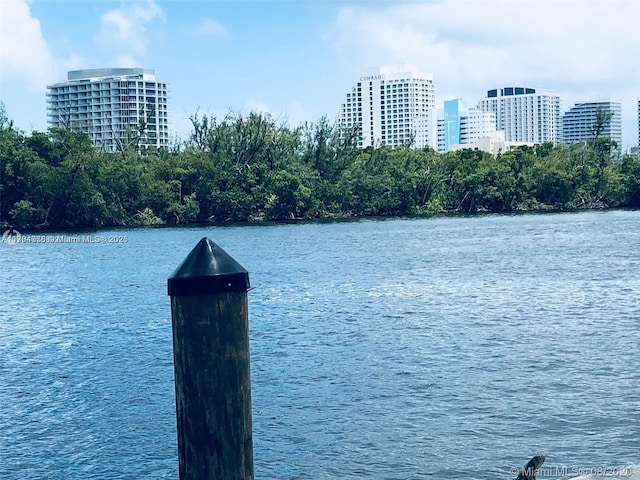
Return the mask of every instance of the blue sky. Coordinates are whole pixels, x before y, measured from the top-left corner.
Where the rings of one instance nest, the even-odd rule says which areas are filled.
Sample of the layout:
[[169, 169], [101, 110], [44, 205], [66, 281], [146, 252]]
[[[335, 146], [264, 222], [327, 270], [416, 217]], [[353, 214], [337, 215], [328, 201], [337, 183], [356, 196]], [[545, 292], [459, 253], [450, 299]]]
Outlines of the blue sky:
[[345, 94], [358, 77], [361, 66], [408, 63], [434, 74], [438, 102], [460, 97], [473, 106], [489, 89], [516, 84], [556, 90], [561, 95], [564, 111], [578, 101], [609, 97], [623, 102], [623, 148], [637, 145], [637, 100], [640, 95], [640, 36], [637, 32], [640, 2], [629, 0], [473, 0], [376, 1], [174, 0], [111, 1], [91, 0], [1, 0], [0, 5], [0, 98], [17, 126], [26, 131], [46, 129], [45, 85], [66, 80], [66, 72], [73, 69], [135, 66], [155, 69], [157, 78], [170, 83], [172, 124], [179, 137], [184, 138], [190, 129], [188, 117], [197, 111], [222, 118], [230, 109], [245, 113], [257, 109], [287, 120], [292, 127], [305, 120], [315, 121], [324, 115], [334, 118]]

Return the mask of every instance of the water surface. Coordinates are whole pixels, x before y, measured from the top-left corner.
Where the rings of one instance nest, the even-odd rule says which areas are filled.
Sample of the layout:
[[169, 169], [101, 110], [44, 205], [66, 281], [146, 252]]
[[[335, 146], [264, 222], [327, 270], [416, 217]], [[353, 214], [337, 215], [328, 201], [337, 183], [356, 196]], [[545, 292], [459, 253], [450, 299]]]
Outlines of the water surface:
[[170, 312], [165, 281], [200, 238], [209, 236], [249, 270], [253, 289], [249, 294], [256, 479], [389, 479], [512, 479], [510, 471], [538, 453], [546, 455], [546, 466], [569, 469], [627, 466], [638, 462], [640, 430], [640, 211], [614, 211], [565, 214], [374, 220], [320, 224], [173, 229], [149, 229], [99, 232], [129, 236], [125, 244], [0, 244], [0, 479], [178, 479]]

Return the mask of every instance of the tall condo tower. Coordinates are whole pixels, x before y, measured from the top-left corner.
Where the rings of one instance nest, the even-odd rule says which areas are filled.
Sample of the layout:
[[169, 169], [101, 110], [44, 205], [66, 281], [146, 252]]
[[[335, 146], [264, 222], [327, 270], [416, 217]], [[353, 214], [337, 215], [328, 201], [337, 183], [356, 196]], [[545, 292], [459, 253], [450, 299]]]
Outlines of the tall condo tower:
[[360, 147], [380, 145], [421, 147], [429, 146], [435, 149], [437, 145], [437, 121], [435, 107], [435, 86], [432, 74], [423, 73], [414, 65], [401, 65], [397, 66], [364, 67], [358, 80], [349, 93], [341, 106], [338, 122], [344, 126], [361, 125]]
[[139, 68], [105, 68], [72, 71], [68, 72], [68, 81], [47, 86], [47, 117], [49, 127], [59, 127], [87, 133], [92, 140], [95, 147], [111, 151], [119, 150], [123, 142], [135, 135], [140, 135], [139, 146], [169, 147], [168, 83], [156, 81], [154, 70]]
[[618, 147], [622, 147], [622, 125], [621, 102], [604, 99], [577, 103], [562, 116], [562, 131], [561, 142], [569, 144], [582, 142], [594, 139], [597, 136], [608, 136], [617, 143]]
[[537, 144], [547, 142], [557, 143], [560, 138], [560, 103], [560, 96], [554, 91], [524, 87], [505, 87], [503, 88], [489, 90], [486, 97], [478, 102], [478, 108], [486, 112], [493, 112], [496, 116], [496, 130], [505, 130], [505, 141], [510, 142], [521, 142], [529, 144]]

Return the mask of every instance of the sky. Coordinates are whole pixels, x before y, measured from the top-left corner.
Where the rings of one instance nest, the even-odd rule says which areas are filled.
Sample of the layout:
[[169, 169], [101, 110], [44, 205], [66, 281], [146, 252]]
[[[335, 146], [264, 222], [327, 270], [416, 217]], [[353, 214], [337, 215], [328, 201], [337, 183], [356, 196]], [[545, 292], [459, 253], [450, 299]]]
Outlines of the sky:
[[460, 98], [473, 107], [490, 89], [518, 85], [555, 90], [561, 96], [563, 112], [577, 102], [605, 97], [623, 102], [623, 150], [638, 144], [637, 102], [640, 97], [640, 35], [638, 28], [640, 1], [634, 0], [433, 0], [411, 1], [337, 0], [0, 0], [0, 98], [15, 125], [26, 132], [46, 130], [46, 85], [66, 80], [67, 71], [87, 68], [138, 67], [155, 69], [157, 80], [170, 83], [170, 121], [178, 139], [186, 139], [190, 130], [189, 116], [206, 114], [221, 118], [231, 111], [243, 113], [260, 110], [293, 127], [304, 121], [317, 122], [323, 115], [334, 120], [347, 92], [356, 83], [363, 66], [413, 64], [434, 76], [438, 107], [445, 100]]

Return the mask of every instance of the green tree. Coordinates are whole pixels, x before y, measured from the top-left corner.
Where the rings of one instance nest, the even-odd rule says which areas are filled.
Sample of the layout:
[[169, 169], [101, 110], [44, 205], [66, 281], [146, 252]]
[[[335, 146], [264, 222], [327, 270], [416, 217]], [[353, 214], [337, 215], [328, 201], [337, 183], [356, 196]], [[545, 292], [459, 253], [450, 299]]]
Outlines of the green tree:
[[541, 206], [549, 208], [567, 208], [571, 200], [574, 190], [575, 176], [574, 167], [570, 158], [564, 150], [558, 148], [548, 152], [550, 153], [542, 158], [538, 157], [531, 171], [530, 183], [533, 195], [535, 199]]
[[619, 174], [622, 192], [622, 199], [620, 206], [640, 208], [640, 158], [636, 155], [624, 155], [619, 164], [615, 166], [614, 171]]

